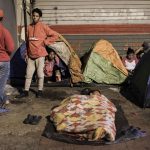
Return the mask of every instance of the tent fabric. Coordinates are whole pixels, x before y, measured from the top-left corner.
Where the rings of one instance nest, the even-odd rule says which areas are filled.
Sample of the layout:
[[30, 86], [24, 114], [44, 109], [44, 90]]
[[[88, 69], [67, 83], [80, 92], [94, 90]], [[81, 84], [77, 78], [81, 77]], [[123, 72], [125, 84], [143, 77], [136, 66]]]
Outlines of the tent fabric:
[[126, 78], [128, 74], [126, 69], [123, 65], [121, 60], [118, 54], [114, 48], [113, 48], [112, 44], [105, 40], [99, 40], [94, 46], [87, 61], [86, 65], [83, 72], [84, 77], [84, 81], [88, 83], [94, 81], [98, 83], [115, 84], [121, 84]]
[[63, 61], [67, 66], [69, 63], [70, 58], [71, 54], [69, 49], [66, 45], [65, 43], [60, 41], [61, 42], [55, 42], [55, 43], [48, 46], [50, 48], [52, 48]]
[[97, 82], [98, 83], [115, 84], [119, 84], [123, 82], [126, 78], [126, 76], [121, 72], [116, 69], [110, 62], [105, 59], [100, 55], [94, 52], [93, 53], [92, 52], [88, 61], [85, 69], [83, 74], [84, 76], [85, 82], [89, 83], [93, 81]]
[[111, 62], [113, 66], [119, 70], [125, 75], [126, 75], [127, 77], [128, 73], [123, 64], [117, 52], [114, 48], [111, 43], [105, 40], [101, 40], [97, 42], [93, 49], [93, 52], [95, 52], [104, 57], [107, 61]]
[[148, 51], [148, 52], [144, 54], [139, 62], [136, 67], [133, 75], [131, 81], [131, 89], [132, 93], [135, 97], [136, 99], [136, 103], [142, 107], [150, 107], [150, 84], [149, 80], [150, 72], [150, 65], [149, 67], [150, 61], [150, 51]]
[[47, 46], [53, 49], [56, 53], [64, 62], [68, 67], [71, 75], [71, 79], [72, 83], [77, 83], [83, 81], [83, 76], [81, 70], [81, 62], [78, 56], [75, 52], [71, 46], [67, 41], [62, 35], [58, 33], [59, 37], [59, 40], [55, 43], [51, 45]]
[[24, 43], [21, 44], [21, 45], [17, 50], [13, 56], [10, 62], [10, 78], [25, 78], [26, 71], [26, 67], [27, 65], [25, 61], [26, 45], [25, 41]]

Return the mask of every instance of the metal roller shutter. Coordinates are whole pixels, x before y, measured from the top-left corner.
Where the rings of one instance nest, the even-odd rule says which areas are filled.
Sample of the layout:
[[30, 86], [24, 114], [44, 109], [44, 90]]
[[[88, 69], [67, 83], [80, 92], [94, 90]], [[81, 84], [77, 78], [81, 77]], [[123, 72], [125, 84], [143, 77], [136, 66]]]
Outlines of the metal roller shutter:
[[35, 0], [34, 7], [42, 8], [43, 12], [43, 21], [49, 24], [56, 25], [74, 24], [72, 25], [80, 24], [145, 24], [150, 23], [150, 1], [148, 0], [95, 0], [45, 0]]

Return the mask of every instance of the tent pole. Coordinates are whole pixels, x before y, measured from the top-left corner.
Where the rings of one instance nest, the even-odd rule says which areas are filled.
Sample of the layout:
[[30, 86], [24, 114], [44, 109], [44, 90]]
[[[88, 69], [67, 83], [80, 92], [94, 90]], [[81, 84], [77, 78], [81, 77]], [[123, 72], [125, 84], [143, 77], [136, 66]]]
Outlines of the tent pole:
[[23, 0], [22, 2], [24, 15], [24, 20], [25, 34], [25, 41], [27, 41], [27, 20], [26, 7], [26, 0]]

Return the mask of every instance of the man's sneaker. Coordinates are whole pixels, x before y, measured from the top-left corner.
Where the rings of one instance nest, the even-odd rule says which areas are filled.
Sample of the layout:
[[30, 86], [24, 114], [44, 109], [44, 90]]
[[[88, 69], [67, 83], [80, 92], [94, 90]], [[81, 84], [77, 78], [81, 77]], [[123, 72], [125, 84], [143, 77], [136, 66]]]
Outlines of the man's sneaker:
[[43, 96], [43, 91], [42, 90], [38, 90], [37, 94], [36, 95], [37, 98], [42, 98]]
[[29, 92], [27, 91], [23, 91], [21, 94], [16, 96], [16, 98], [21, 98], [28, 97], [29, 96]]

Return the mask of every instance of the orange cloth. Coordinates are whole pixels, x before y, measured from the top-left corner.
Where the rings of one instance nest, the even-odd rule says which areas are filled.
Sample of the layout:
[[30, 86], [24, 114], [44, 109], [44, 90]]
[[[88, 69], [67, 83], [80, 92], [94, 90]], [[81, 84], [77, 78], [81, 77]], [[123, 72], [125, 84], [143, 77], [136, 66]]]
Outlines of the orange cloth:
[[2, 9], [0, 9], [0, 17], [4, 17], [4, 13]]
[[28, 47], [27, 52], [29, 57], [35, 59], [35, 58], [44, 57], [47, 55], [48, 55], [46, 50], [45, 47], [47, 45], [49, 45], [53, 43], [57, 40], [58, 40], [58, 33], [54, 31], [47, 25], [41, 22], [39, 22], [34, 25], [35, 24], [30, 24], [28, 27]]
[[99, 40], [96, 44], [93, 49], [93, 51], [99, 54], [104, 57], [104, 58], [112, 63], [114, 67], [121, 71], [123, 74], [127, 76], [128, 74], [128, 73], [121, 60], [118, 54], [114, 48], [111, 43], [105, 40]]

